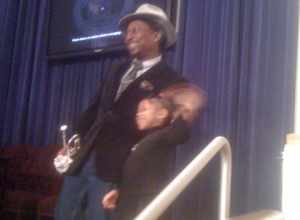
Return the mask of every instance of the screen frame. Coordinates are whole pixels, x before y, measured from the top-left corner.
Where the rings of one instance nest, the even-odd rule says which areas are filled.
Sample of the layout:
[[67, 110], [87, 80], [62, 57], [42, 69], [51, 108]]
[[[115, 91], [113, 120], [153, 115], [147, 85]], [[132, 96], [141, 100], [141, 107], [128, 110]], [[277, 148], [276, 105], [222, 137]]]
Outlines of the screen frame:
[[[57, 52], [51, 52], [50, 50], [51, 34], [51, 5], [51, 1], [49, 1], [48, 6], [49, 10], [48, 11], [49, 18], [48, 16], [47, 33], [47, 58], [50, 60], [56, 60], [73, 58], [84, 57], [95, 56], [107, 54], [121, 53], [126, 52], [126, 48], [124, 44], [123, 43], [110, 45], [103, 47], [97, 47], [85, 49], [80, 49], [71, 51]], [[166, 8], [164, 9], [171, 21], [174, 25], [176, 29], [177, 33], [179, 28], [179, 24], [180, 10], [181, 0], [165, 0]]]

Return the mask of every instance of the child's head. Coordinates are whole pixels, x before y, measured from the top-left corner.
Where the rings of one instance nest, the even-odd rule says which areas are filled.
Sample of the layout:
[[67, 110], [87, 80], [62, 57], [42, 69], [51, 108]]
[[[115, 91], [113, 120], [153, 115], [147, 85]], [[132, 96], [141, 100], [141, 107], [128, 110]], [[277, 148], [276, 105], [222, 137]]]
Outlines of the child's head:
[[162, 127], [169, 124], [173, 121], [180, 117], [188, 124], [192, 123], [206, 104], [206, 95], [201, 89], [194, 85], [187, 83], [179, 83], [169, 87], [161, 92], [158, 96], [152, 98], [148, 98], [141, 101], [138, 106], [136, 117], [136, 125], [139, 130], [145, 130], [155, 128]]
[[144, 130], [161, 127], [166, 125], [170, 123], [170, 121], [172, 118], [172, 104], [167, 100], [157, 97], [155, 98], [148, 98], [143, 100], [139, 103], [136, 116], [136, 120], [137, 128], [140, 130]]

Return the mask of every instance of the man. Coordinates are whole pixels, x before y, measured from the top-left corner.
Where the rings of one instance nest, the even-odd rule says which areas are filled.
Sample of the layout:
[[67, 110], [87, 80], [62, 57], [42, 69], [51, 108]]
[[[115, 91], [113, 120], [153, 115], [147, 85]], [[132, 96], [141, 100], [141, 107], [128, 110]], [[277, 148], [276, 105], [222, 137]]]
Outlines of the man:
[[133, 61], [113, 66], [111, 71], [102, 88], [96, 95], [95, 100], [81, 116], [75, 129], [81, 138], [81, 146], [78, 151], [73, 157], [73, 162], [67, 172], [58, 202], [55, 214], [56, 220], [82, 219], [95, 220], [108, 219], [108, 213], [99, 206], [99, 200], [113, 187], [120, 184], [122, 175], [122, 168], [131, 148], [145, 135], [136, 128], [135, 120], [138, 103], [145, 98], [156, 95], [166, 87], [184, 81], [181, 77], [177, 76], [174, 72], [162, 59], [162, 52], [175, 42], [175, 33], [174, 28], [164, 12], [158, 7], [148, 4], [143, 4], [132, 14], [128, 15], [121, 19], [120, 26], [124, 33], [124, 41]]

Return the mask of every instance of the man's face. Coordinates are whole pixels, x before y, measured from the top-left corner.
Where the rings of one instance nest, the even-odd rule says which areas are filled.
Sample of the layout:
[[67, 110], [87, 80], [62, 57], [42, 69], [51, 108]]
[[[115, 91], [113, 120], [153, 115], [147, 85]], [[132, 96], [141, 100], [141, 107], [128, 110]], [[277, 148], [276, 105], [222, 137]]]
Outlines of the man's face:
[[155, 57], [159, 54], [159, 45], [160, 37], [161, 37], [160, 33], [153, 30], [145, 21], [141, 20], [135, 20], [131, 22], [130, 22], [125, 33], [124, 34], [124, 41], [131, 56], [138, 59], [143, 60], [149, 59]]
[[139, 130], [144, 130], [158, 127], [163, 126], [164, 122], [165, 123], [166, 119], [169, 115], [168, 111], [164, 108], [162, 106], [160, 103], [152, 99], [144, 99], [139, 103], [136, 116], [136, 123]]

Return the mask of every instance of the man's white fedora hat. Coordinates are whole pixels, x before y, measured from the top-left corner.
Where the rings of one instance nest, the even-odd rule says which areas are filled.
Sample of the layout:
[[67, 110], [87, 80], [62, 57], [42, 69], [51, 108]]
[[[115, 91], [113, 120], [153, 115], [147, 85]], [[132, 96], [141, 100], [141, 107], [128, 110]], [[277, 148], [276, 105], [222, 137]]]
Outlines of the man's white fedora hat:
[[165, 48], [167, 48], [174, 44], [176, 40], [176, 36], [175, 29], [173, 25], [166, 14], [162, 9], [157, 6], [150, 4], [141, 4], [143, 5], [139, 6], [135, 12], [127, 15], [120, 19], [119, 25], [122, 30], [126, 30], [127, 26], [131, 21], [141, 19], [146, 21], [150, 21], [154, 22], [159, 25], [164, 34], [166, 38], [166, 43]]

